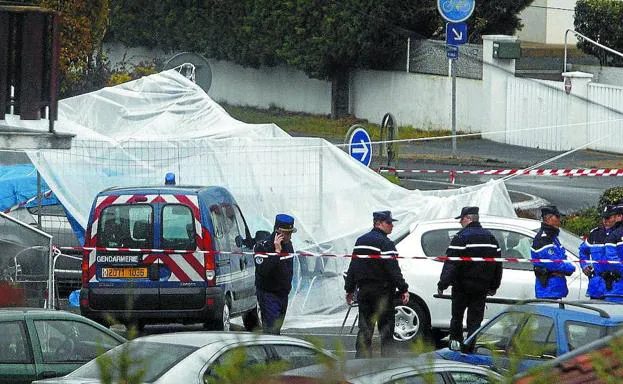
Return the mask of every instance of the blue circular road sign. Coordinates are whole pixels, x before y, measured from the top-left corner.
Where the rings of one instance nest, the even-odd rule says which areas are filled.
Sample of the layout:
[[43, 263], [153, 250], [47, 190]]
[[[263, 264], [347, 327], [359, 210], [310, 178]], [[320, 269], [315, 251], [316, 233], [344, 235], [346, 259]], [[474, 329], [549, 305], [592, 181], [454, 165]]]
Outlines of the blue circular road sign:
[[447, 21], [453, 23], [458, 23], [467, 20], [472, 14], [475, 8], [475, 0], [437, 0], [437, 6], [440, 13], [443, 18]]
[[351, 157], [352, 157], [366, 166], [370, 166], [372, 155], [372, 151], [371, 140], [369, 135], [364, 128], [358, 128], [353, 131], [350, 137], [349, 142], [349, 153]]

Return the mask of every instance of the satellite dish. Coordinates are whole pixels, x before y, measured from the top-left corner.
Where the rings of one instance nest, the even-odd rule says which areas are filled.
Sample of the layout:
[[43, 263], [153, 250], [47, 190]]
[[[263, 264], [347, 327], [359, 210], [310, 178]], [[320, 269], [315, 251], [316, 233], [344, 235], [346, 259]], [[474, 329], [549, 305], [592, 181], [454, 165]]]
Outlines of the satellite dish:
[[190, 52], [183, 52], [174, 55], [165, 62], [164, 66], [164, 70], [167, 70], [180, 67], [180, 73], [181, 73], [193, 81], [203, 89], [207, 93], [210, 88], [212, 80], [212, 73], [211, 68], [207, 60], [202, 56], [198, 54]]

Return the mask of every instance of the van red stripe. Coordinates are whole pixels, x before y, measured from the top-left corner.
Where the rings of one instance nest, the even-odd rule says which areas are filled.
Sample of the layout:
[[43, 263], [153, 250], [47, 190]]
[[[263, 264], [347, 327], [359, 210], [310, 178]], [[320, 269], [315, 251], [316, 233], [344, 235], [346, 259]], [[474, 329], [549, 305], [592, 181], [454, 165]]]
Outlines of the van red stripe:
[[99, 219], [102, 209], [111, 204], [118, 199], [119, 195], [110, 195], [105, 198], [95, 209], [94, 216], [94, 220], [99, 220]]
[[170, 256], [171, 255], [161, 255], [160, 257], [161, 259], [164, 263], [177, 277], [181, 282], [187, 282], [191, 281], [190, 277], [180, 268]]
[[193, 254], [183, 254], [182, 256], [195, 271], [201, 276], [205, 277], [205, 270], [203, 266], [196, 258]]
[[185, 195], [174, 195], [175, 198], [181, 203], [191, 208], [193, 212], [193, 214], [196, 220], [201, 220], [199, 209], [200, 208]]

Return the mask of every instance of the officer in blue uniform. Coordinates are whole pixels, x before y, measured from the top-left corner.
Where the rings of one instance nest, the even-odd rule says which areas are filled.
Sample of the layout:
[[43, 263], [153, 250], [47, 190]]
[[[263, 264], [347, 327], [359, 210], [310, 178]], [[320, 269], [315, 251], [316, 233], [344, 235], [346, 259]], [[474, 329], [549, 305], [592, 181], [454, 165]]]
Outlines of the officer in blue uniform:
[[[467, 309], [467, 337], [474, 333], [481, 325], [484, 315], [487, 295], [494, 296], [501, 283], [503, 270], [501, 263], [479, 262], [445, 261], [438, 285], [438, 293], [440, 294], [452, 284], [452, 316], [450, 326], [450, 341], [452, 349], [458, 349], [463, 340], [463, 319]], [[479, 207], [469, 206], [462, 208], [460, 215], [456, 217], [463, 228], [453, 238], [445, 254], [450, 257], [489, 257], [498, 258], [502, 255], [498, 242], [491, 232], [481, 226], [479, 219]]]
[[[263, 332], [270, 334], [279, 334], [285, 317], [288, 304], [288, 298], [291, 288], [293, 272], [293, 256], [294, 251], [291, 241], [291, 236], [296, 230], [293, 217], [286, 214], [278, 214], [275, 219], [274, 230], [269, 237], [257, 243], [255, 247], [255, 276], [256, 294], [261, 313]], [[265, 255], [256, 253], [280, 253], [283, 255]]]
[[359, 329], [356, 346], [356, 358], [368, 358], [372, 356], [371, 346], [375, 323], [378, 321], [378, 327], [381, 339], [381, 355], [385, 357], [394, 355], [393, 340], [393, 333], [395, 324], [394, 297], [397, 289], [400, 295], [401, 302], [405, 305], [409, 302], [408, 286], [403, 277], [397, 259], [365, 258], [358, 258], [354, 255], [399, 256], [394, 244], [387, 236], [393, 229], [393, 219], [390, 211], [373, 212], [373, 229], [357, 239], [354, 247], [353, 254], [347, 273], [345, 282], [346, 300], [348, 304], [352, 304], [355, 290], [358, 289]]
[[[619, 264], [623, 261], [623, 223], [621, 220], [623, 216], [617, 215], [617, 221], [606, 238], [605, 245], [605, 260], [617, 262], [616, 264], [600, 264], [600, 275], [603, 279], [605, 284], [604, 300], [614, 302], [623, 302], [623, 264]], [[621, 210], [620, 204], [617, 209]]]
[[[537, 233], [533, 241], [531, 252], [531, 257], [534, 259], [566, 260], [566, 251], [558, 239], [561, 215], [556, 206], [546, 206], [541, 209], [542, 219], [541, 228]], [[566, 282], [566, 276], [572, 275], [575, 270], [574, 265], [568, 262], [548, 263], [539, 262], [534, 264], [534, 272], [536, 277], [535, 288], [535, 294], [536, 298], [550, 299], [560, 299], [568, 296], [568, 288]]]
[[606, 289], [605, 282], [601, 274], [606, 271], [603, 264], [595, 263], [586, 263], [585, 260], [601, 261], [606, 260], [605, 253], [605, 247], [606, 239], [612, 230], [613, 226], [621, 219], [621, 209], [614, 205], [607, 205], [602, 212], [602, 225], [591, 230], [587, 238], [579, 247], [580, 263], [582, 270], [585, 275], [589, 277], [589, 282], [586, 295], [592, 299], [603, 299]]

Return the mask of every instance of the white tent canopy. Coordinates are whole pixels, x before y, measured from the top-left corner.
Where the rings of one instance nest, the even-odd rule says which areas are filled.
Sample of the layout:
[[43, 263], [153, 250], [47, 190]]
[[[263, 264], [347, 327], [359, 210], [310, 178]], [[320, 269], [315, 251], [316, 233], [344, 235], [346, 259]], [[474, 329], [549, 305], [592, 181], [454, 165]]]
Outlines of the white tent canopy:
[[[371, 228], [372, 211], [390, 209], [398, 220], [394, 235], [406, 233], [410, 225], [420, 220], [454, 216], [464, 205], [478, 205], [482, 213], [506, 216], [515, 216], [504, 183], [492, 181], [483, 185], [455, 190], [411, 191], [390, 182], [380, 175], [357, 162], [341, 149], [322, 139], [291, 137], [274, 124], [247, 124], [233, 119], [198, 86], [173, 69], [131, 82], [60, 101], [57, 130], [77, 134], [70, 151], [43, 150], [29, 153], [29, 157], [61, 202], [80, 224], [85, 228], [92, 201], [98, 192], [112, 186], [161, 185], [167, 172], [176, 172], [178, 184], [193, 185], [223, 185], [231, 191], [240, 205], [253, 233], [260, 229], [271, 229], [275, 214], [282, 212], [294, 215], [299, 230], [294, 237], [295, 249], [328, 250], [334, 253], [350, 253], [356, 238]], [[348, 266], [349, 258], [326, 261], [315, 272], [333, 271], [333, 281], [328, 286], [317, 284], [319, 291], [309, 295], [304, 290], [304, 276], [298, 275], [294, 290], [308, 298], [304, 305], [291, 307], [291, 314], [335, 310], [343, 304], [340, 273]]]

